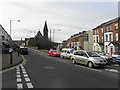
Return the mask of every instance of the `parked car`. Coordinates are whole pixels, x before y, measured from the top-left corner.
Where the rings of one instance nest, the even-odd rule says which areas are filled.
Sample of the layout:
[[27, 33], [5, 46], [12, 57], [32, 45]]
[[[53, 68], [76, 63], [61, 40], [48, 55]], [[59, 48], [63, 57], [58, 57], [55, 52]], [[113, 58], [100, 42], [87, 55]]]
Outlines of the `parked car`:
[[108, 54], [107, 56], [104, 52], [98, 51], [94, 51], [103, 58], [107, 60], [107, 64], [111, 64], [112, 60], [113, 62], [112, 56], [111, 58]]
[[73, 64], [78, 63], [86, 65], [91, 68], [93, 67], [104, 66], [106, 65], [107, 61], [103, 58], [98, 55], [98, 54], [93, 51], [77, 50], [79, 51], [75, 51], [72, 56], [71, 58], [73, 63]]
[[120, 55], [116, 57], [115, 62], [120, 65]]
[[28, 55], [28, 48], [24, 47], [20, 47], [19, 52], [21, 55]]
[[71, 59], [71, 55], [73, 54], [74, 49], [70, 48], [63, 48], [61, 51], [61, 56], [62, 58], [66, 58]]
[[60, 52], [55, 50], [49, 50], [48, 53], [49, 56], [60, 56]]

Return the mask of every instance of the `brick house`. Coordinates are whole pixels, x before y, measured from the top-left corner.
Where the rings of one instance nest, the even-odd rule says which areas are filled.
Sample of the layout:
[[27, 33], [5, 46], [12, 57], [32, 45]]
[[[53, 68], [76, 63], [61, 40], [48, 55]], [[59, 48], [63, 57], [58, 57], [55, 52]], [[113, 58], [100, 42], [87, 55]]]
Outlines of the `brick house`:
[[92, 50], [93, 39], [93, 35], [92, 31], [88, 30], [90, 31], [83, 31], [73, 35], [67, 40], [67, 47], [70, 48], [74, 48], [78, 50], [78, 49], [87, 50]]
[[118, 48], [119, 50], [119, 44], [120, 42], [118, 38], [119, 38], [120, 32], [119, 28], [118, 27], [118, 19], [120, 18], [116, 18], [114, 19], [113, 19], [107, 22], [103, 23], [95, 28], [93, 30], [93, 50], [96, 51], [102, 51], [111, 55], [114, 54], [118, 54], [119, 52]]

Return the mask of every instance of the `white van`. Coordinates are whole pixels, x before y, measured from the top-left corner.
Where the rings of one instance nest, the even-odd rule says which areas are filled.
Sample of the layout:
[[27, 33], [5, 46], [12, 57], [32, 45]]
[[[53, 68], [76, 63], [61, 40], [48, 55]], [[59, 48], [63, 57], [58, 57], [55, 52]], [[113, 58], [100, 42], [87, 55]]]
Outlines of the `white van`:
[[71, 55], [73, 54], [74, 49], [72, 48], [63, 48], [61, 51], [61, 57], [63, 58], [67, 58], [71, 59]]

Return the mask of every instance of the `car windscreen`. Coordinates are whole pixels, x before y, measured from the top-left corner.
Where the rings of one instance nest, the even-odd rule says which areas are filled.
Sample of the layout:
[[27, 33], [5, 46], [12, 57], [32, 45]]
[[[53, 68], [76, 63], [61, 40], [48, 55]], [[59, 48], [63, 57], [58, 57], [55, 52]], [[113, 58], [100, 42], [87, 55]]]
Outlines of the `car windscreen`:
[[97, 53], [90, 51], [88, 51], [87, 54], [91, 57], [100, 57]]
[[103, 52], [97, 52], [98, 54], [104, 56], [102, 55], [107, 55]]
[[73, 53], [74, 50], [70, 50], [70, 53]]
[[25, 48], [20, 48], [20, 50], [28, 51], [27, 50], [29, 49]]

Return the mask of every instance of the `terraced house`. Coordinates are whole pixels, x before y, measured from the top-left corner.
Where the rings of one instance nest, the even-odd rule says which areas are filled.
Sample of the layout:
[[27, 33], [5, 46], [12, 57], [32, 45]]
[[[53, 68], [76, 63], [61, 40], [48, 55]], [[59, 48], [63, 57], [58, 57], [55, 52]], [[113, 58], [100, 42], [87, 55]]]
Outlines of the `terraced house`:
[[118, 28], [120, 21], [120, 17], [113, 19], [107, 22], [103, 23], [95, 28], [93, 30], [93, 50], [96, 51], [102, 51], [111, 55], [114, 54], [119, 54], [120, 44], [120, 28]]
[[93, 34], [91, 30], [87, 30], [89, 31], [83, 31], [73, 35], [66, 41], [68, 49], [69, 48], [74, 48], [78, 50], [80, 49], [85, 50], [92, 50], [93, 38]]

